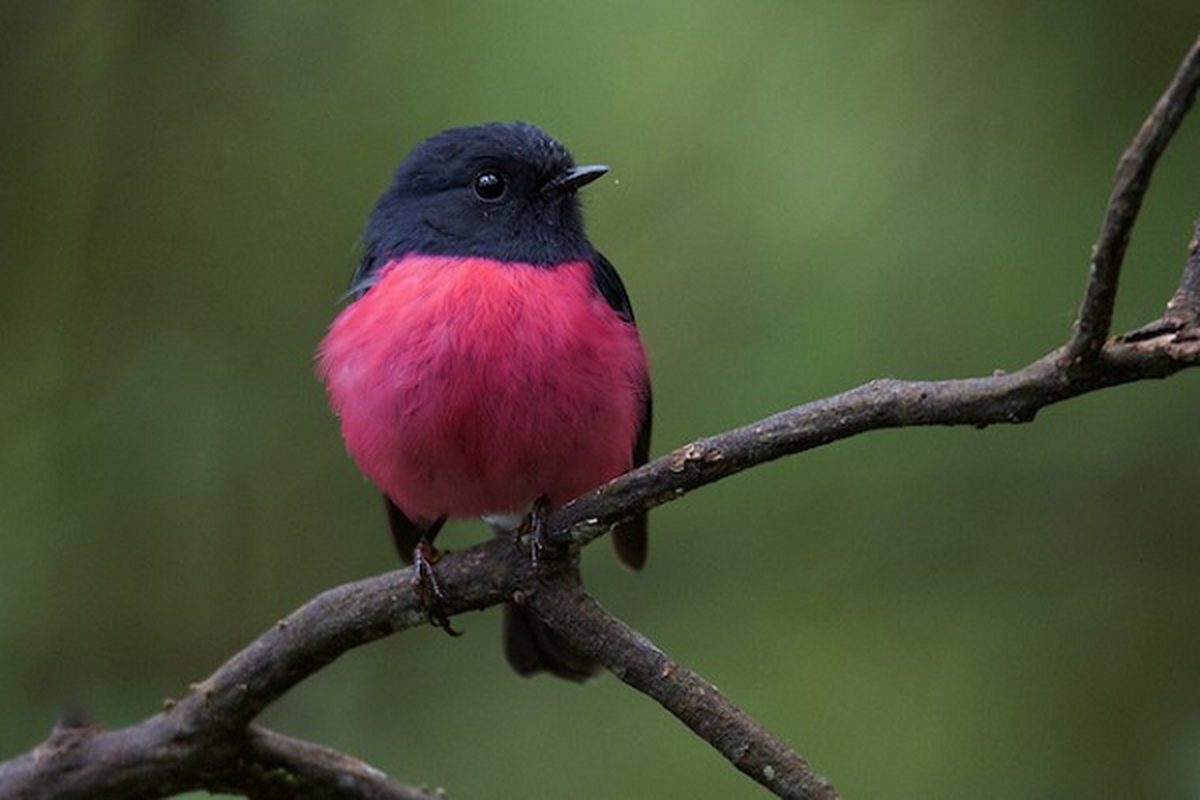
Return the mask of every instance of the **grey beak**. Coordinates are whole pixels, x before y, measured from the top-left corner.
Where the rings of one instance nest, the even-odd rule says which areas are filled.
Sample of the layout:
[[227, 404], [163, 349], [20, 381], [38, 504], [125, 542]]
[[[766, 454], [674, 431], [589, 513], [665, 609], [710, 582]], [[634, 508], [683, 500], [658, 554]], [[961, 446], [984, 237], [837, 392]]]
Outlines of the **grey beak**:
[[543, 186], [542, 190], [543, 194], [567, 194], [572, 193], [601, 177], [609, 171], [609, 167], [604, 165], [586, 165], [572, 168], [556, 176]]

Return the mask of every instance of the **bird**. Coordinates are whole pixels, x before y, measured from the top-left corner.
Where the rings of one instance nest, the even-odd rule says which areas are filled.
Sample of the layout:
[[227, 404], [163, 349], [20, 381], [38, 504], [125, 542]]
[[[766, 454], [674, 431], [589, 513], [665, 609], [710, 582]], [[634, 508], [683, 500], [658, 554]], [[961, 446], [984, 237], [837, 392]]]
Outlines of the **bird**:
[[[347, 299], [316, 351], [317, 367], [351, 459], [383, 495], [394, 544], [404, 562], [417, 565], [417, 580], [432, 584], [432, 603], [437, 599], [435, 536], [448, 518], [484, 518], [499, 532], [518, 531], [549, 511], [648, 460], [653, 408], [648, 363], [627, 292], [613, 264], [587, 239], [578, 191], [609, 172], [607, 165], [579, 165], [565, 146], [531, 122], [516, 121], [447, 129], [420, 142], [403, 159], [369, 217]], [[600, 668], [522, 606], [508, 602], [504, 614], [504, 653], [520, 676], [544, 672], [577, 682], [595, 675]], [[619, 561], [634, 571], [642, 569], [648, 552], [645, 512], [617, 525], [611, 534]], [[435, 608], [430, 618], [452, 632]]]

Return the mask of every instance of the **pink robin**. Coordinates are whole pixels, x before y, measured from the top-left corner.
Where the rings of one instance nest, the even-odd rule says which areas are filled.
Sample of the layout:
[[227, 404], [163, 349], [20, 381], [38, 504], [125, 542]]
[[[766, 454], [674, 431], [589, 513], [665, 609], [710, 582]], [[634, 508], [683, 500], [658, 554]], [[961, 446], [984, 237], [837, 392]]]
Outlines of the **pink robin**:
[[[586, 238], [576, 190], [608, 172], [603, 166], [576, 166], [568, 150], [533, 124], [516, 122], [447, 130], [419, 144], [403, 162], [370, 217], [365, 236], [365, 253], [350, 286], [353, 302], [340, 313], [318, 350], [318, 373], [325, 383], [348, 450], [364, 474], [384, 492], [393, 538], [401, 555], [438, 593], [432, 567], [434, 538], [447, 517], [483, 517], [501, 528], [515, 529], [531, 511], [556, 507], [647, 460], [651, 425], [651, 397], [647, 364], [626, 290], [612, 265]], [[544, 670], [570, 680], [585, 680], [598, 668], [524, 609], [509, 602], [505, 615], [505, 652], [512, 666], [523, 676]], [[633, 570], [643, 567], [647, 546], [645, 514], [613, 530], [618, 558]]]

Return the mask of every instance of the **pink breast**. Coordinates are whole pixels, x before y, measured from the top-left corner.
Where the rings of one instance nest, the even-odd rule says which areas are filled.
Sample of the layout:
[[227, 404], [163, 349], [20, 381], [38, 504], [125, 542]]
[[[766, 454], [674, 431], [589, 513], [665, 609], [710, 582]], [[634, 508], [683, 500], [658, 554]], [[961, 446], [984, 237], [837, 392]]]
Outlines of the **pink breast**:
[[410, 256], [391, 264], [369, 292], [340, 313], [318, 351], [319, 369], [341, 423], [347, 448], [361, 470], [409, 516], [418, 519], [520, 511], [543, 494], [558, 505], [629, 469], [648, 377], [645, 358], [635, 327], [621, 319], [594, 287], [590, 265], [578, 261], [550, 269], [470, 258]]

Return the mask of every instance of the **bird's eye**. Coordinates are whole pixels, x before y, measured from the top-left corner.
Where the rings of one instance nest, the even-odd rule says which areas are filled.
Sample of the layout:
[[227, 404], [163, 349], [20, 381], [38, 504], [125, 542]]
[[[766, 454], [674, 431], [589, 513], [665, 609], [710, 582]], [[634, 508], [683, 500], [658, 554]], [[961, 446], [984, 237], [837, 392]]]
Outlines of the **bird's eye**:
[[485, 170], [476, 176], [473, 186], [475, 193], [482, 201], [496, 201], [503, 197], [507, 189], [507, 178], [503, 173], [496, 170]]

